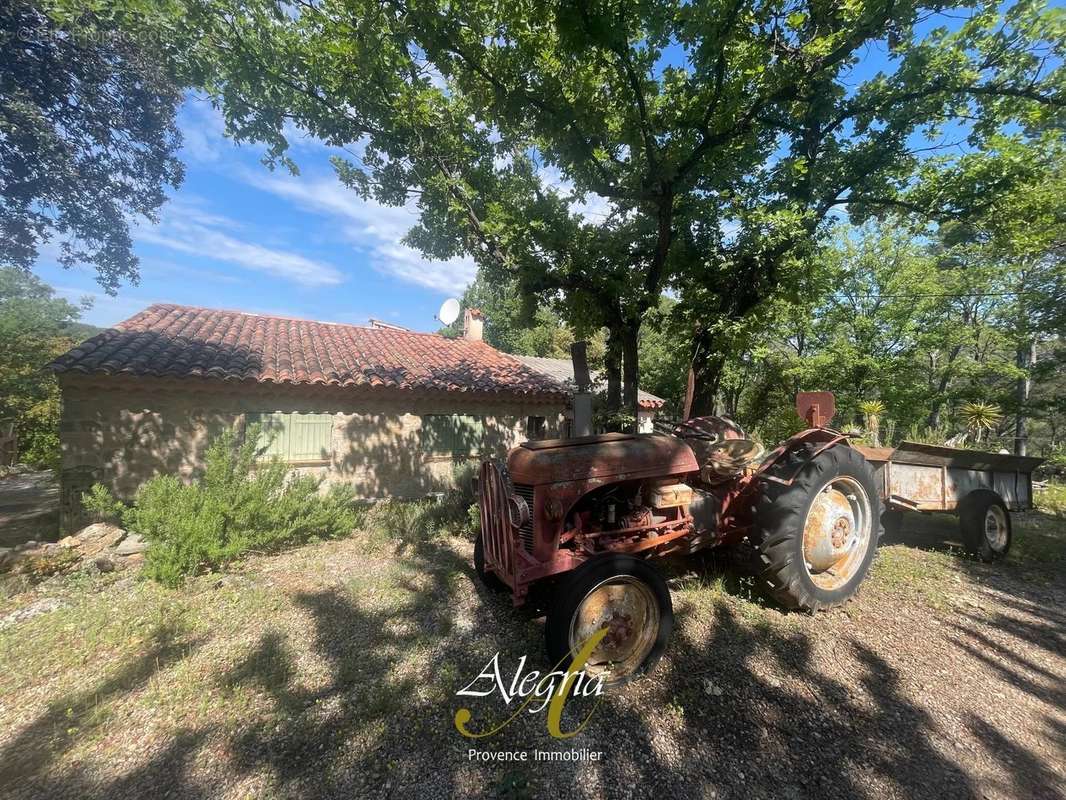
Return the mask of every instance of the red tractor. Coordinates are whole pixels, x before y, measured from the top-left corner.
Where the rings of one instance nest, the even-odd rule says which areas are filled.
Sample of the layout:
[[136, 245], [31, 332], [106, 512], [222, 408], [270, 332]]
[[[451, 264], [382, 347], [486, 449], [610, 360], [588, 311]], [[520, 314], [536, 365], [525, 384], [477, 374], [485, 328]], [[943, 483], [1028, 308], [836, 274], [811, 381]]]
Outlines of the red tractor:
[[651, 558], [747, 541], [758, 552], [758, 584], [785, 607], [812, 611], [843, 603], [855, 593], [873, 561], [881, 528], [880, 488], [873, 468], [844, 434], [822, 426], [832, 417], [832, 396], [827, 393], [800, 394], [796, 408], [812, 427], [796, 435], [760, 461], [761, 448], [728, 418], [702, 416], [679, 424], [669, 434], [607, 434], [577, 438], [527, 442], [511, 450], [505, 464], [489, 461], [481, 465], [478, 482], [481, 532], [475, 544], [475, 570], [487, 586], [510, 592], [516, 606], [526, 603], [532, 590], [543, 588], [547, 606], [546, 645], [551, 664], [561, 664], [598, 630], [609, 629], [585, 669], [609, 683], [621, 683], [647, 672], [661, 656], [673, 628], [672, 602], [666, 582], [652, 565]]

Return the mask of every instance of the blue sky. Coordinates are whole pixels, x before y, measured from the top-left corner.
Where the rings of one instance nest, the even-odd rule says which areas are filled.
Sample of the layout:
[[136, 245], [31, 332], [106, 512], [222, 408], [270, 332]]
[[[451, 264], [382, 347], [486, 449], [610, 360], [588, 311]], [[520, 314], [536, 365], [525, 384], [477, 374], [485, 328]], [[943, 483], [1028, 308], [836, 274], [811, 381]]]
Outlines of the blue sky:
[[[178, 118], [185, 138], [180, 156], [186, 165], [186, 180], [160, 212], [159, 225], [142, 222], [132, 231], [140, 262], [141, 284], [121, 287], [117, 298], [101, 293], [91, 268], [65, 270], [54, 263], [54, 251], [44, 248], [36, 273], [70, 301], [90, 296], [94, 304], [83, 320], [99, 326], [111, 326], [155, 302], [179, 303], [364, 325], [371, 317], [425, 332], [440, 328], [434, 315], [445, 298], [460, 295], [475, 275], [473, 260], [431, 261], [400, 242], [417, 217], [412, 209], [387, 207], [362, 200], [338, 182], [328, 160], [334, 151], [294, 130], [290, 134], [291, 155], [301, 168], [298, 178], [281, 169], [272, 172], [261, 164], [262, 148], [236, 145], [224, 137], [221, 115], [206, 100], [189, 95]], [[867, 45], [845, 82], [852, 89], [881, 70], [895, 71], [883, 42]], [[914, 146], [950, 143], [964, 137], [964, 126], [947, 126], [932, 143], [916, 133]], [[606, 211], [601, 197], [572, 203], [574, 209], [594, 218]], [[546, 183], [566, 192], [567, 185], [551, 167], [542, 174]], [[665, 62], [684, 61], [682, 52], [664, 54]], [[937, 18], [926, 23], [927, 28], [946, 21]], [[955, 144], [948, 150], [963, 151], [966, 145]]]
[[[155, 302], [189, 304], [319, 320], [364, 324], [372, 317], [425, 332], [439, 329], [435, 314], [446, 297], [459, 296], [477, 272], [472, 260], [430, 261], [400, 242], [416, 218], [411, 209], [387, 207], [364, 201], [339, 183], [328, 160], [335, 151], [293, 129], [290, 136], [291, 154], [301, 169], [298, 177], [262, 166], [262, 147], [235, 144], [224, 137], [222, 117], [204, 98], [189, 94], [178, 117], [185, 141], [180, 156], [186, 166], [186, 179], [160, 211], [158, 226], [142, 221], [132, 229], [142, 277], [138, 286], [122, 286], [116, 298], [103, 294], [90, 267], [65, 270], [54, 262], [54, 250], [45, 247], [35, 272], [66, 299], [92, 298], [93, 305], [82, 320], [98, 326], [112, 326]], [[886, 64], [884, 55], [871, 48], [861, 70], [872, 73]], [[573, 206], [590, 216], [603, 215], [599, 197]], [[565, 190], [566, 184], [548, 170], [544, 180]]]
[[161, 210], [158, 226], [142, 221], [133, 230], [136, 252], [140, 259], [140, 285], [122, 287], [114, 299], [101, 292], [91, 268], [63, 269], [55, 264], [54, 252], [45, 247], [35, 273], [72, 302], [88, 295], [94, 303], [82, 320], [100, 326], [111, 326], [155, 302], [187, 304], [321, 320], [365, 324], [370, 317], [428, 332], [440, 327], [434, 316], [444, 298], [459, 295], [476, 274], [472, 260], [429, 261], [400, 242], [416, 218], [410, 210], [364, 202], [338, 182], [328, 160], [332, 151], [316, 141], [294, 134], [292, 154], [302, 173], [296, 178], [283, 169], [271, 171], [261, 164], [261, 148], [235, 145], [224, 137], [221, 117], [207, 101], [189, 96], [179, 118], [185, 141], [180, 156], [186, 165], [186, 180]]

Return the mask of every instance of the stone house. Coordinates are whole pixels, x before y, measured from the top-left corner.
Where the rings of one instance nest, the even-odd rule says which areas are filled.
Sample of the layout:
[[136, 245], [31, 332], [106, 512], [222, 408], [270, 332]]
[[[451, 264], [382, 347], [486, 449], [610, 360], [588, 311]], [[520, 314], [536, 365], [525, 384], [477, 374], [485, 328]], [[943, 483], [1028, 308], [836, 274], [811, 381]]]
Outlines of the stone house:
[[127, 500], [150, 476], [168, 473], [191, 479], [201, 469], [208, 442], [227, 426], [243, 431], [253, 421], [272, 432], [264, 454], [278, 456], [300, 471], [353, 484], [362, 497], [417, 497], [449, 487], [455, 463], [500, 455], [526, 439], [561, 435], [570, 393], [560, 382], [481, 341], [482, 319], [476, 310], [466, 312], [463, 338], [452, 339], [385, 326], [364, 327], [192, 307], [157, 304], [71, 350], [52, 363], [61, 391], [61, 512], [64, 531], [81, 523], [80, 494], [97, 481]]

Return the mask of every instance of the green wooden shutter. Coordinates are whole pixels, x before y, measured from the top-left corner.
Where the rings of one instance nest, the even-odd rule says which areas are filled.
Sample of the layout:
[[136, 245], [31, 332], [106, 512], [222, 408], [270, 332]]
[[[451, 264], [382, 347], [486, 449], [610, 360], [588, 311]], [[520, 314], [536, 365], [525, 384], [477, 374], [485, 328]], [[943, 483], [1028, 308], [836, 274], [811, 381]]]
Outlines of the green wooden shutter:
[[266, 461], [275, 457], [288, 462], [328, 460], [331, 456], [332, 414], [271, 413], [247, 414], [247, 424], [259, 424], [261, 428], [259, 439], [260, 458]]
[[331, 452], [332, 414], [291, 414], [287, 423], [288, 437], [288, 461], [304, 461], [329, 460]]
[[482, 450], [484, 438], [484, 425], [483, 418], [469, 415], [458, 415], [454, 417], [455, 423], [452, 453], [458, 455], [466, 455], [477, 454]]
[[427, 415], [422, 417], [421, 436], [422, 451], [429, 454], [445, 454], [451, 452], [452, 432], [452, 426], [450, 417], [443, 415]]
[[422, 434], [421, 441], [423, 451], [429, 454], [440, 455], [465, 456], [480, 453], [483, 448], [484, 436], [484, 422], [482, 417], [467, 415], [427, 415], [422, 417]]

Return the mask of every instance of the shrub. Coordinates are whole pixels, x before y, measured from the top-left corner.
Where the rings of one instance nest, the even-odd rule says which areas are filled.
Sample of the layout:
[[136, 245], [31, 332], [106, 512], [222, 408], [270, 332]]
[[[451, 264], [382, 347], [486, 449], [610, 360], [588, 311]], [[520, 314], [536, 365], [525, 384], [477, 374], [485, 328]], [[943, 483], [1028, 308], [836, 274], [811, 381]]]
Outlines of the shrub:
[[[313, 539], [346, 535], [354, 529], [357, 519], [351, 487], [334, 485], [326, 494], [319, 493], [320, 479], [292, 474], [284, 464], [276, 460], [264, 463], [256, 461], [258, 431], [252, 426], [241, 444], [233, 430], [224, 433], [207, 448], [204, 476], [188, 486], [171, 475], [154, 477], [140, 488], [131, 507], [121, 509], [122, 523], [148, 540], [145, 570], [150, 576], [171, 587], [197, 571], [221, 567], [248, 552], [267, 552]], [[95, 510], [115, 509], [114, 501], [95, 488], [86, 498]]]
[[1034, 492], [1034, 501], [1037, 508], [1044, 513], [1056, 516], [1066, 517], [1066, 484], [1050, 483], [1043, 489]]
[[82, 506], [94, 522], [121, 522], [126, 508], [125, 504], [115, 498], [107, 488], [100, 484], [94, 484], [88, 493], [82, 494]]
[[376, 538], [398, 541], [406, 543], [428, 540], [441, 535], [456, 535], [468, 530], [475, 524], [479, 527], [473, 478], [478, 468], [477, 464], [467, 462], [456, 466], [453, 471], [451, 488], [438, 499], [413, 500], [387, 499], [372, 504], [367, 508], [361, 526]]

